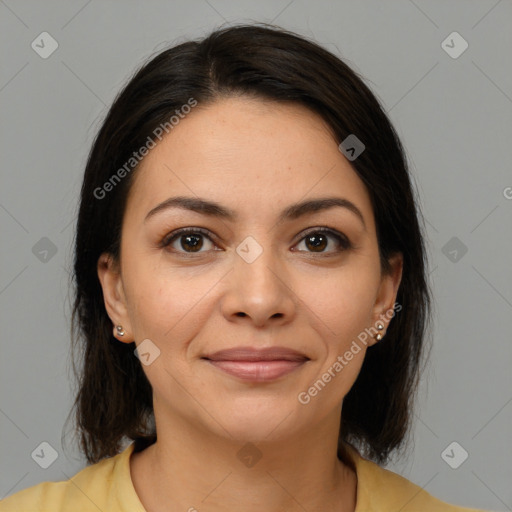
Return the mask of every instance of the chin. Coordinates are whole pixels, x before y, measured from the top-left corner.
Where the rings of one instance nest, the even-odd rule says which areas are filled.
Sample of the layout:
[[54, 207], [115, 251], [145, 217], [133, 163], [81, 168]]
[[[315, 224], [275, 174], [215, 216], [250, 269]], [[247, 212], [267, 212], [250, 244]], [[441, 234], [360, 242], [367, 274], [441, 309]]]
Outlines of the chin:
[[229, 432], [231, 440], [236, 440], [242, 443], [249, 442], [257, 443], [261, 441], [267, 441], [275, 440], [286, 437], [290, 434], [289, 429], [293, 427], [294, 431], [299, 426], [297, 420], [298, 415], [293, 413], [293, 408], [298, 409], [295, 404], [287, 406], [282, 401], [278, 404], [273, 404], [266, 400], [266, 404], [249, 404], [247, 399], [243, 401], [245, 402], [238, 407], [229, 407], [211, 415], [217, 418], [226, 431], [222, 430], [221, 435], [225, 436]]

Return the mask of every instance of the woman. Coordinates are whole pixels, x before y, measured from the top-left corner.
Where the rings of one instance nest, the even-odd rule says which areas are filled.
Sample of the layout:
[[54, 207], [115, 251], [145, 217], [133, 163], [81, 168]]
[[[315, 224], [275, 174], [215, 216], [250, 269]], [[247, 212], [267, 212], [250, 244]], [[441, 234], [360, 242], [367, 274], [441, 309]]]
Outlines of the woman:
[[158, 54], [135, 75], [115, 101], [94, 142], [85, 171], [76, 233], [74, 325], [84, 353], [75, 413], [83, 452], [91, 464], [68, 481], [41, 483], [2, 501], [0, 510], [205, 511], [229, 510], [304, 511], [457, 511], [470, 510], [441, 502], [413, 483], [381, 467], [393, 451], [403, 447], [409, 426], [430, 311], [424, 246], [415, 199], [400, 141], [375, 97], [348, 66], [318, 45], [275, 26], [239, 26], [218, 30], [199, 42], [187, 42]]

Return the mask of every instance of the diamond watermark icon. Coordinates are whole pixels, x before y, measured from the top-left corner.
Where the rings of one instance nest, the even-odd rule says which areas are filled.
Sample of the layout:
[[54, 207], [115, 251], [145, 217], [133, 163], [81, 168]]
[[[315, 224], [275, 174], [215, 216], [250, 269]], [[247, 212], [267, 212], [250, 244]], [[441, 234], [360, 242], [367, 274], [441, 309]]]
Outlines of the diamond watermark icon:
[[262, 458], [262, 452], [253, 444], [249, 442], [244, 445], [237, 453], [238, 458], [246, 467], [251, 468]]
[[43, 441], [35, 448], [31, 454], [32, 459], [38, 464], [41, 468], [46, 469], [58, 458], [58, 453], [47, 441]]
[[442, 247], [441, 251], [448, 259], [454, 263], [457, 263], [468, 251], [468, 247], [458, 238], [454, 236]]
[[462, 55], [466, 51], [468, 47], [468, 42], [457, 32], [455, 31], [450, 34], [442, 41], [441, 46], [444, 51], [453, 59], [456, 59]]
[[149, 339], [145, 339], [140, 343], [134, 351], [135, 356], [146, 366], [152, 364], [160, 355], [160, 350], [155, 343], [154, 343]]
[[31, 46], [34, 51], [43, 59], [49, 58], [57, 49], [59, 45], [57, 41], [47, 32], [42, 32], [32, 41]]
[[441, 453], [441, 457], [452, 469], [456, 469], [462, 465], [464, 461], [468, 458], [469, 454], [460, 444], [453, 440]]
[[252, 263], [262, 254], [263, 250], [261, 246], [252, 236], [248, 236], [237, 246], [236, 251], [247, 263]]
[[47, 263], [57, 252], [57, 248], [53, 242], [46, 237], [42, 237], [32, 248], [32, 253], [43, 263]]
[[361, 140], [354, 134], [351, 134], [343, 140], [339, 145], [339, 149], [343, 154], [349, 161], [353, 161], [361, 155], [365, 149], [365, 146]]

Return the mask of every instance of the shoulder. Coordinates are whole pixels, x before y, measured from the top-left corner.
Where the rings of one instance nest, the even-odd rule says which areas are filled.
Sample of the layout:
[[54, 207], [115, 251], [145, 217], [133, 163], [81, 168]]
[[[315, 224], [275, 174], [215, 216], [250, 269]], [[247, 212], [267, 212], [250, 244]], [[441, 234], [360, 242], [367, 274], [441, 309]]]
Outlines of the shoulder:
[[401, 512], [486, 512], [476, 509], [463, 507], [441, 501], [417, 485], [398, 474], [384, 468], [375, 463], [364, 458], [352, 447], [347, 444], [347, 451], [355, 467], [358, 481], [357, 488], [357, 501], [356, 512]]
[[125, 481], [129, 473], [129, 457], [133, 449], [133, 443], [117, 455], [103, 460], [95, 464], [86, 467], [68, 480], [55, 482], [43, 482], [18, 492], [0, 501], [0, 512], [61, 512], [76, 511], [85, 512], [102, 510], [104, 512], [126, 510], [125, 506], [127, 497], [125, 487], [129, 487], [129, 481]]

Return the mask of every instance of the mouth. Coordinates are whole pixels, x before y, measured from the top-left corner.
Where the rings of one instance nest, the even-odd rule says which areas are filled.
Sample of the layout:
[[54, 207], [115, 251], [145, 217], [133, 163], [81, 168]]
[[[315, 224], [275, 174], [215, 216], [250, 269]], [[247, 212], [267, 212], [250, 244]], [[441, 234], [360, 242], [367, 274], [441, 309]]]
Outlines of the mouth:
[[236, 348], [219, 351], [202, 358], [210, 364], [223, 372], [242, 380], [256, 382], [265, 382], [275, 380], [285, 376], [302, 367], [306, 362], [310, 360], [307, 356], [296, 351], [282, 347], [274, 347], [263, 349], [258, 349], [250, 347], [236, 347]]

